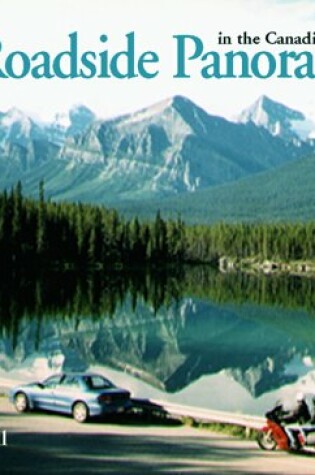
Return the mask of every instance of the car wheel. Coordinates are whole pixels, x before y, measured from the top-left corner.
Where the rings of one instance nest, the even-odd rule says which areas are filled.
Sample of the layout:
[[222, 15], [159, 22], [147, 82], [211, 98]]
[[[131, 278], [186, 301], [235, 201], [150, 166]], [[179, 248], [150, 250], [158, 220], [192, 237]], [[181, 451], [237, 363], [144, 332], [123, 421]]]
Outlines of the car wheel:
[[21, 392], [20, 392], [16, 394], [14, 400], [14, 405], [17, 411], [22, 413], [23, 412], [27, 412], [29, 409], [29, 402], [27, 397], [25, 393]]
[[78, 402], [76, 403], [75, 403], [72, 409], [72, 413], [73, 417], [77, 422], [82, 423], [86, 422], [86, 421], [88, 418], [88, 409], [87, 405], [83, 402]]

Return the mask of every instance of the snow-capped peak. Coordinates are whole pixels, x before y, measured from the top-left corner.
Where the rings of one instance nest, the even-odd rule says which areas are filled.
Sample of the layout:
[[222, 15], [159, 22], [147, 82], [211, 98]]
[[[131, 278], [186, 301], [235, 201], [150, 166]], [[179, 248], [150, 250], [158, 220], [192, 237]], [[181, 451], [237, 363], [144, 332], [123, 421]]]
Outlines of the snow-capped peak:
[[60, 112], [55, 114], [54, 124], [58, 127], [68, 128], [71, 124], [71, 121], [68, 113], [62, 113]]
[[17, 108], [13, 107], [6, 112], [1, 119], [1, 124], [5, 127], [11, 127], [13, 123], [20, 122], [24, 122], [27, 120], [29, 120], [25, 113], [20, 110]]
[[293, 141], [300, 140], [305, 141], [315, 136], [315, 122], [311, 119], [307, 117], [301, 112], [288, 107], [269, 98], [263, 95], [249, 107], [241, 112], [238, 118], [238, 121], [244, 123], [252, 122], [259, 126], [263, 127], [269, 131], [272, 135], [281, 137], [287, 140]]
[[147, 108], [145, 108], [130, 114], [129, 115], [124, 117], [124, 122], [129, 124], [133, 124], [145, 120], [149, 120], [156, 115], [163, 113], [164, 111], [172, 105], [173, 99], [174, 98], [169, 98], [167, 99], [159, 102]]

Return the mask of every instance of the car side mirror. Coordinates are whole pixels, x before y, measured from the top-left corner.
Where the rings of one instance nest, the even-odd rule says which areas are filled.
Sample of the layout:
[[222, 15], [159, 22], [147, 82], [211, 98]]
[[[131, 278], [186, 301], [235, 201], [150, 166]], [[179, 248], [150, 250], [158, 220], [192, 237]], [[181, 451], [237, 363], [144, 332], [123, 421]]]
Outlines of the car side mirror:
[[37, 383], [39, 388], [42, 389], [44, 389], [45, 385], [44, 384], [39, 382], [40, 383]]

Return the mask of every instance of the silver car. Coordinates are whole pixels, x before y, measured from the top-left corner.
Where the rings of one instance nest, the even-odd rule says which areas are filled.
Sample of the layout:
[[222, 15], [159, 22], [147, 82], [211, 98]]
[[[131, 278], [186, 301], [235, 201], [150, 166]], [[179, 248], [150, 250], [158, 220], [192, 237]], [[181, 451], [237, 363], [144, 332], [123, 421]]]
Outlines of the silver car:
[[131, 407], [130, 393], [127, 390], [116, 387], [113, 383], [101, 375], [85, 373], [64, 373], [52, 376], [42, 382], [36, 382], [15, 387], [9, 392], [9, 397], [18, 412], [24, 412], [39, 409], [72, 415], [77, 422], [85, 422], [89, 417], [102, 416], [112, 413], [120, 413]]

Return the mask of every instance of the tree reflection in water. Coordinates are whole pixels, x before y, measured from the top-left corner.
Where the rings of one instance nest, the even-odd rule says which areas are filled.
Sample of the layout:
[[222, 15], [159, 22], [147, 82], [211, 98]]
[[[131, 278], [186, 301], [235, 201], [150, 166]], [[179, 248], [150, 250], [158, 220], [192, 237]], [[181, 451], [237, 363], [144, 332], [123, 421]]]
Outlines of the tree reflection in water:
[[[223, 369], [255, 396], [298, 379], [303, 359], [313, 360], [315, 339], [315, 280], [295, 277], [254, 275], [233, 273], [221, 274], [206, 266], [187, 267], [181, 268], [124, 271], [117, 269], [107, 273], [97, 271], [84, 274], [69, 271], [34, 274], [22, 272], [2, 275], [0, 289], [0, 343], [7, 358], [16, 359], [17, 349], [26, 357], [38, 351], [53, 352], [57, 349], [65, 354], [65, 365], [72, 369], [93, 363], [108, 365], [114, 368], [138, 368], [140, 378], [168, 392], [177, 392], [205, 374], [218, 374]], [[287, 370], [293, 360], [300, 370]]]

